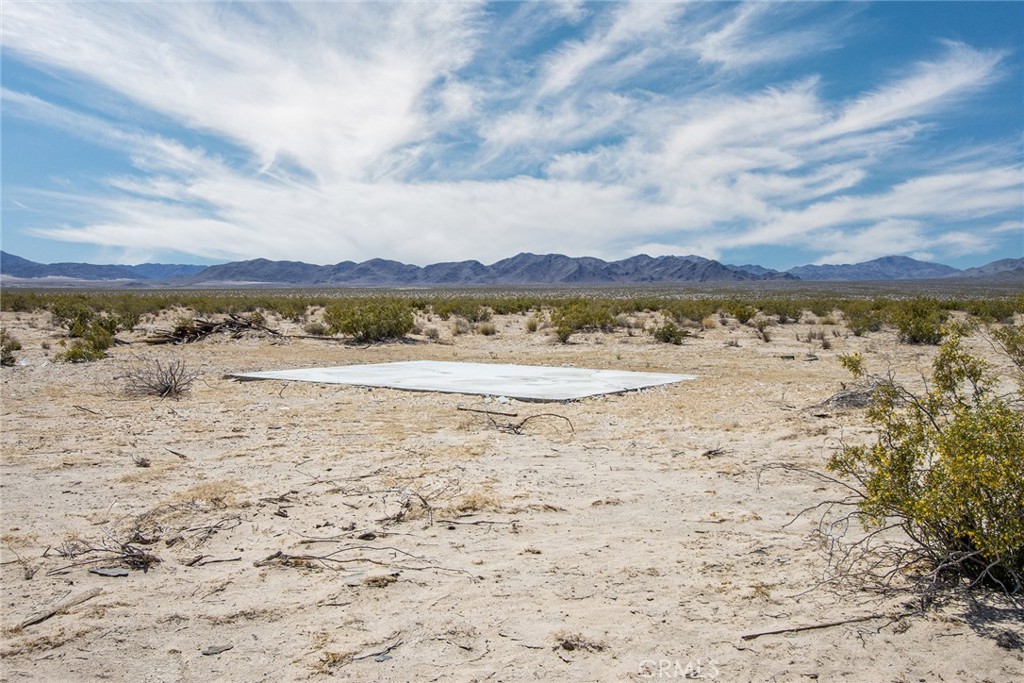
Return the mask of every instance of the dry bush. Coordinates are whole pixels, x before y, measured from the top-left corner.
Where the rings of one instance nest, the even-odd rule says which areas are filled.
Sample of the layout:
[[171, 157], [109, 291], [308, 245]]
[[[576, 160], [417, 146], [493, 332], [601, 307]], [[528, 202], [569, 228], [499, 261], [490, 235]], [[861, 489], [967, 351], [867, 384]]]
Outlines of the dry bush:
[[562, 631], [554, 635], [556, 643], [553, 649], [557, 650], [599, 652], [607, 649], [607, 645], [602, 641], [590, 639], [577, 632]]
[[136, 396], [157, 396], [161, 398], [177, 398], [188, 392], [191, 384], [198, 376], [199, 372], [189, 369], [184, 361], [175, 361], [164, 364], [157, 360], [150, 365], [143, 367], [133, 367], [127, 375], [128, 381], [126, 390], [129, 395]]
[[314, 321], [310, 321], [304, 325], [303, 329], [306, 334], [313, 336], [327, 336], [329, 330], [327, 325], [321, 321], [318, 320]]

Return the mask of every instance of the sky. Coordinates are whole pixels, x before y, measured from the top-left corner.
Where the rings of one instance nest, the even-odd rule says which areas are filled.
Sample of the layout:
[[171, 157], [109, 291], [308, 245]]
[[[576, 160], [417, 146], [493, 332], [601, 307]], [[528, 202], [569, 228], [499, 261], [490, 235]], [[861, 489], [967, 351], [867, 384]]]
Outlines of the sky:
[[852, 263], [899, 254], [963, 268], [1024, 255], [1024, 5], [1020, 2], [564, 2], [32, 2], [5, 0], [0, 5], [2, 112], [2, 250], [39, 262], [207, 264], [255, 258], [326, 264], [383, 257], [417, 265], [472, 259], [488, 264], [524, 251], [617, 260], [638, 254], [690, 255], [781, 269], [812, 263]]

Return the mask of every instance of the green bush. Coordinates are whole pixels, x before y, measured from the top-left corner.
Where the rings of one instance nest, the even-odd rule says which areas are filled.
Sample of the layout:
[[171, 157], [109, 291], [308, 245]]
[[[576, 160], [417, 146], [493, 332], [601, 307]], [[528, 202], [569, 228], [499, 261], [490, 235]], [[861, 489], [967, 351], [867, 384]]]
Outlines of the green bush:
[[941, 308], [939, 303], [930, 299], [914, 299], [909, 301], [896, 303], [891, 306], [889, 312], [889, 321], [898, 328], [900, 342], [904, 343], [938, 345], [943, 339], [943, 325], [948, 317], [947, 312]]
[[681, 345], [684, 338], [689, 336], [689, 330], [681, 329], [672, 322], [666, 322], [665, 324], [657, 328], [652, 332], [655, 339], [661, 342], [677, 345]]
[[0, 327], [0, 365], [5, 366], [12, 366], [15, 362], [13, 351], [22, 350], [22, 345], [17, 339], [10, 335], [6, 328]]
[[471, 323], [486, 322], [490, 320], [492, 316], [491, 308], [474, 299], [463, 299], [459, 298], [440, 301], [431, 305], [430, 309], [446, 322], [451, 316], [459, 316]]
[[340, 303], [331, 304], [326, 307], [323, 317], [331, 334], [341, 333], [353, 336], [357, 342], [375, 342], [402, 338], [414, 328], [414, 319], [411, 306], [407, 302], [396, 299], [379, 299], [345, 305]]
[[882, 329], [884, 322], [884, 315], [878, 303], [867, 301], [850, 301], [843, 306], [843, 312], [846, 318], [847, 327], [855, 336], [859, 337], [869, 332], [877, 332]]
[[73, 339], [71, 344], [66, 350], [55, 355], [57, 361], [74, 363], [95, 361], [106, 357], [106, 351], [114, 344], [114, 337], [107, 329], [99, 325], [89, 325], [85, 332], [81, 337]]
[[552, 321], [556, 328], [568, 328], [570, 334], [583, 330], [598, 330], [607, 332], [614, 329], [615, 323], [612, 303], [608, 301], [585, 299], [573, 299], [565, 302], [552, 313]]
[[793, 299], [774, 299], [762, 302], [761, 309], [763, 314], [767, 316], [774, 316], [779, 324], [795, 323], [801, 319], [803, 312], [803, 308], [801, 302]]
[[[935, 582], [951, 577], [967, 577], [973, 585], [986, 583], [1012, 594], [1024, 591], [1024, 412], [1020, 410], [1021, 386], [1015, 396], [997, 396], [991, 366], [967, 353], [962, 342], [972, 329], [961, 323], [946, 326], [945, 338], [934, 361], [930, 387], [921, 395], [915, 395], [889, 377], [869, 376], [859, 355], [843, 356], [841, 362], [859, 378], [872, 378], [878, 383], [867, 416], [879, 433], [874, 445], [844, 447], [829, 458], [829, 470], [855, 479], [860, 512], [868, 529], [876, 530], [892, 525], [901, 528], [915, 545], [911, 552], [899, 553], [896, 570], [907, 570], [922, 561], [930, 565], [929, 574]], [[995, 338], [1019, 370], [1024, 364], [1020, 332], [1013, 330]]]
[[740, 324], [745, 324], [753, 318], [757, 314], [757, 309], [750, 305], [739, 301], [731, 301], [726, 303], [723, 310], [730, 316], [736, 319]]
[[72, 296], [55, 300], [50, 308], [53, 324], [65, 329], [69, 337], [76, 338], [83, 337], [87, 332], [93, 320], [96, 316], [96, 311], [89, 303], [84, 296]]

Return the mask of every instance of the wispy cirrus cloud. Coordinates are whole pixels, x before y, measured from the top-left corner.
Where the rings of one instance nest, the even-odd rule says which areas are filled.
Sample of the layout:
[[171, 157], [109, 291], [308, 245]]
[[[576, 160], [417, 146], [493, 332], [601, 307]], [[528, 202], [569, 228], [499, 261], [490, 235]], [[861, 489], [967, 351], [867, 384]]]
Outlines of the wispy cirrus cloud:
[[[4, 50], [19, 61], [73, 78], [60, 103], [39, 92], [4, 89], [5, 114], [96, 143], [129, 159], [131, 171], [96, 179], [103, 189], [87, 194], [17, 186], [16, 197], [43, 196], [67, 218], [28, 225], [36, 236], [140, 253], [185, 252], [213, 259], [268, 257], [324, 262], [385, 256], [415, 263], [471, 258], [495, 260], [526, 249], [619, 258], [640, 250], [717, 256], [737, 247], [789, 246], [820, 259], [855, 259], [891, 253], [985, 253], [1006, 242], [1006, 226], [1021, 209], [1022, 163], [991, 140], [950, 144], [941, 170], [923, 162], [934, 155], [934, 128], [1006, 78], [1007, 51], [934, 41], [930, 55], [908, 59], [875, 78], [870, 88], [838, 100], [825, 99], [819, 75], [805, 68], [778, 78], [779, 65], [840, 47], [828, 38], [850, 14], [771, 4], [730, 5], [635, 2], [607, 4], [325, 3], [172, 4], [16, 3], [4, 8]], [[906, 171], [893, 176], [894, 157]]]

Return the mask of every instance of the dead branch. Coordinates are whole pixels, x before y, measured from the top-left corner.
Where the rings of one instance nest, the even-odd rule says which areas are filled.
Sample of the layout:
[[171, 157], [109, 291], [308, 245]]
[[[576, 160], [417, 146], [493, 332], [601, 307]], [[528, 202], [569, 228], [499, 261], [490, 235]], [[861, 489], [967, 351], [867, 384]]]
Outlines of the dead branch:
[[352, 661], [356, 661], [373, 657], [383, 657], [404, 643], [399, 637], [402, 632], [398, 632], [391, 638], [395, 639], [393, 643], [382, 650], [363, 654], [352, 657]]
[[108, 417], [103, 414], [89, 408], [79, 405], [74, 405], [73, 407], [79, 410], [93, 414], [102, 417]]
[[218, 532], [233, 529], [242, 524], [242, 519], [237, 516], [232, 516], [220, 520], [212, 524], [183, 529], [183, 533], [188, 534], [192, 534], [191, 539], [193, 548], [197, 548], [202, 545]]
[[779, 634], [800, 632], [828, 628], [847, 624], [863, 622], [883, 618], [887, 618], [893, 621], [898, 621], [899, 619], [917, 614], [917, 612], [904, 612], [893, 615], [881, 613], [811, 625], [785, 628], [765, 631], [748, 634], [740, 636], [742, 640], [752, 640], [762, 636]]
[[276, 336], [281, 336], [280, 332], [264, 325], [255, 317], [247, 317], [236, 314], [229, 314], [227, 319], [222, 321], [215, 321], [197, 318], [180, 322], [174, 329], [158, 331], [153, 335], [143, 340], [148, 344], [154, 345], [161, 344], [175, 344], [194, 343], [216, 333], [227, 333], [236, 339], [249, 330], [263, 332]]
[[380, 547], [370, 546], [350, 546], [333, 551], [325, 555], [295, 555], [278, 551], [261, 560], [254, 561], [254, 567], [262, 567], [277, 564], [294, 567], [309, 567], [316, 561], [323, 566], [332, 569], [336, 569], [331, 564], [366, 563], [389, 568], [393, 570], [416, 571], [425, 571], [432, 570], [465, 574], [472, 580], [476, 580], [475, 576], [467, 570], [457, 569], [431, 564], [416, 566], [404, 564], [397, 564], [364, 556], [350, 557], [335, 557], [339, 553], [352, 550], [389, 551], [404, 555], [411, 559], [423, 562], [428, 562], [427, 558], [423, 558], [391, 546]]
[[110, 545], [94, 546], [81, 542], [64, 543], [57, 552], [66, 559], [73, 559], [86, 555], [97, 554], [101, 556], [85, 560], [78, 561], [50, 570], [46, 575], [52, 575], [62, 573], [68, 570], [103, 562], [109, 562], [112, 558], [127, 568], [147, 572], [152, 566], [161, 562], [160, 558], [152, 554], [146, 552], [130, 543], [121, 543], [108, 535]]
[[376, 520], [380, 523], [387, 524], [396, 524], [401, 522], [408, 518], [413, 511], [413, 496], [418, 498], [428, 516], [428, 526], [433, 526], [434, 522], [433, 508], [425, 497], [415, 490], [407, 489], [404, 496], [400, 509], [392, 515]]
[[489, 410], [485, 409], [478, 409], [460, 406], [457, 406], [456, 410], [461, 411], [479, 413], [490, 415], [496, 415], [508, 417], [518, 417], [518, 413], [513, 413]]
[[468, 521], [448, 519], [439, 519], [436, 521], [440, 524], [461, 525], [505, 525], [516, 526], [519, 520], [503, 521], [479, 520]]
[[498, 424], [495, 420], [491, 420], [495, 427], [504, 432], [519, 435], [523, 433], [523, 429], [526, 423], [533, 419], [545, 417], [551, 417], [560, 419], [567, 422], [572, 432], [575, 432], [572, 422], [566, 417], [560, 414], [548, 413], [543, 413], [528, 416], [519, 422], [511, 422], [504, 424]]
[[103, 593], [102, 589], [95, 588], [68, 598], [63, 601], [32, 616], [19, 624], [18, 628], [19, 630], [42, 622], [56, 615], [64, 613], [71, 608], [87, 601]]

